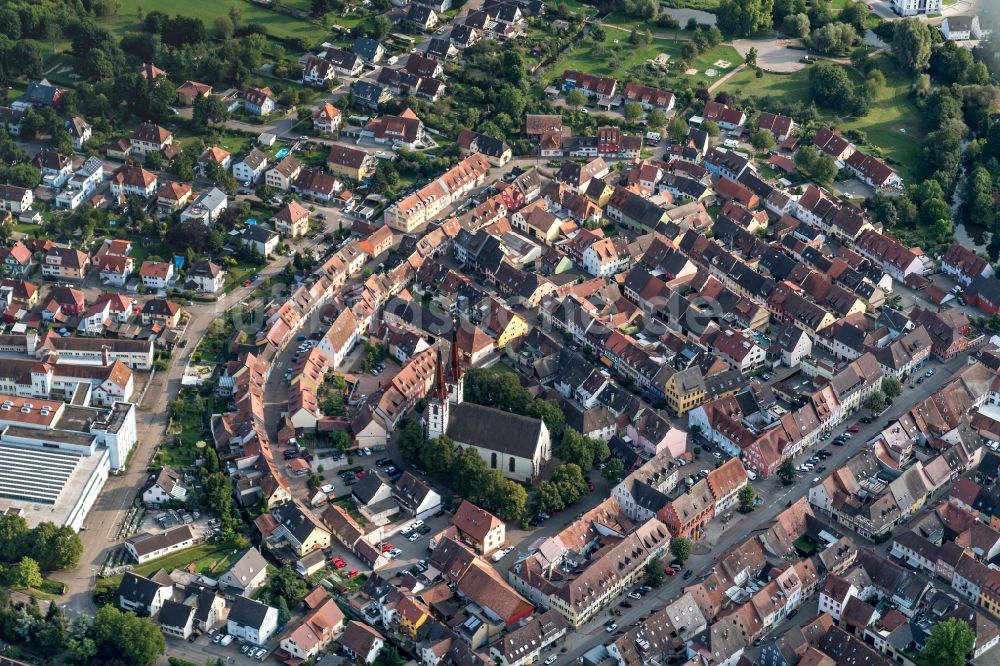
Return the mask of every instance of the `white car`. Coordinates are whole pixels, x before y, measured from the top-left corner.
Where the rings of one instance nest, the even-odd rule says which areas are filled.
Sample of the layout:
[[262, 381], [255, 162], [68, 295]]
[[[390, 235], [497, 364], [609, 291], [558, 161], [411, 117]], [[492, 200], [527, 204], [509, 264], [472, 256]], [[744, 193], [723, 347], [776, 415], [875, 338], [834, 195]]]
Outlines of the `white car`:
[[716, 459], [720, 459], [722, 458], [721, 454], [717, 451], [713, 451], [712, 454]]
[[628, 594], [628, 597], [635, 600], [641, 599], [642, 594], [641, 596], [638, 592], [633, 591]]
[[412, 523], [408, 526], [406, 531], [411, 531], [419, 528], [424, 525], [424, 521], [419, 519]]
[[616, 623], [612, 623], [607, 625], [606, 625], [605, 629], [607, 633], [613, 633], [616, 629], [617, 631], [617, 625]]
[[550, 656], [543, 662], [547, 666], [553, 663], [557, 660], [557, 656], [558, 655], [554, 654]]
[[498, 562], [515, 549], [512, 545], [511, 547], [504, 548], [499, 550], [490, 557], [494, 562]]
[[393, 548], [388, 552], [388, 556], [392, 559], [398, 558], [402, 554], [402, 550], [398, 548]]
[[418, 540], [421, 536], [419, 533], [412, 533], [408, 538], [409, 542], [414, 542]]
[[366, 447], [363, 449], [363, 453], [365, 456], [369, 456], [372, 455], [372, 451], [370, 448]]
[[334, 492], [334, 485], [332, 484], [326, 484], [321, 487], [321, 491], [325, 494], [330, 494]]

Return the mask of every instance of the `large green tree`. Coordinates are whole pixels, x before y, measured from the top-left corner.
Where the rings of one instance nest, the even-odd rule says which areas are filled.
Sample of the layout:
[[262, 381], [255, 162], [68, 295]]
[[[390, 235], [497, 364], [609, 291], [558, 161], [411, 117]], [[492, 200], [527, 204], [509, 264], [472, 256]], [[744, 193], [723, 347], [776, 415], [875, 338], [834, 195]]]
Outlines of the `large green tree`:
[[956, 618], [949, 618], [935, 624], [925, 643], [924, 649], [920, 652], [918, 661], [921, 666], [965, 666], [968, 656], [975, 644], [975, 635], [966, 621]]
[[690, 557], [693, 549], [693, 545], [690, 539], [686, 537], [676, 537], [671, 539], [670, 544], [670, 551], [674, 558], [683, 563]]
[[726, 34], [739, 37], [748, 37], [770, 27], [773, 19], [772, 14], [774, 7], [774, 0], [721, 0], [717, 14], [718, 27]]
[[653, 557], [646, 565], [644, 573], [644, 583], [652, 587], [657, 588], [661, 586], [665, 575], [663, 570], [664, 568], [663, 561], [658, 557]]
[[110, 604], [100, 608], [95, 616], [92, 629], [93, 638], [100, 654], [111, 660], [120, 660], [135, 666], [152, 666], [165, 651], [165, 640], [156, 622], [149, 618], [140, 618], [131, 613], [124, 613]]
[[923, 22], [915, 18], [907, 18], [896, 23], [893, 33], [892, 44], [892, 53], [902, 67], [912, 73], [918, 73], [928, 68], [932, 49], [932, 40], [929, 27]]

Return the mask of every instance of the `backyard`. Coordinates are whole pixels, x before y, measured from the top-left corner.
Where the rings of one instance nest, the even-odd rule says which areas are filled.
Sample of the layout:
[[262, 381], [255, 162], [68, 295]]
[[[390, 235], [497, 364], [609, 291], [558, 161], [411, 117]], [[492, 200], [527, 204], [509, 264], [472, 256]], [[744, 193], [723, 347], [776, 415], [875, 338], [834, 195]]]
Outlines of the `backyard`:
[[162, 568], [169, 572], [174, 569], [192, 567], [197, 573], [216, 574], [226, 569], [238, 551], [219, 544], [206, 542], [187, 549], [170, 554], [158, 559], [136, 565], [133, 571], [144, 576], [149, 576]]

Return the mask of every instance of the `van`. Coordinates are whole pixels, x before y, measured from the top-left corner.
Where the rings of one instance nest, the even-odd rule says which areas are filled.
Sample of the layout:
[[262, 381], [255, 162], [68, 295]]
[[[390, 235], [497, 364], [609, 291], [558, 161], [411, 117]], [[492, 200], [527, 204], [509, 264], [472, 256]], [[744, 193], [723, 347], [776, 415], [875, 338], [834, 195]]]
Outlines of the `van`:
[[746, 471], [748, 478], [752, 481], [757, 479], [756, 475], [753, 471], [748, 469]]

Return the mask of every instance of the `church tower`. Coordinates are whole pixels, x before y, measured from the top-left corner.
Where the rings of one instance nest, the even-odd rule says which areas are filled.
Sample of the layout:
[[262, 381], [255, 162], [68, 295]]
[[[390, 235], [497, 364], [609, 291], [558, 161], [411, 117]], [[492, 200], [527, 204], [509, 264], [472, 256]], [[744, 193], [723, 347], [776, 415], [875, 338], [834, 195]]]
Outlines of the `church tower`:
[[463, 402], [464, 380], [457, 340], [457, 333], [459, 321], [456, 317], [453, 321], [450, 354], [450, 358], [448, 370], [447, 383], [448, 400], [454, 405], [458, 405]]
[[428, 402], [424, 418], [425, 433], [428, 439], [434, 439], [446, 433], [449, 420], [449, 386], [445, 380], [444, 362], [439, 348], [437, 355], [435, 384], [432, 390], [432, 394]]

